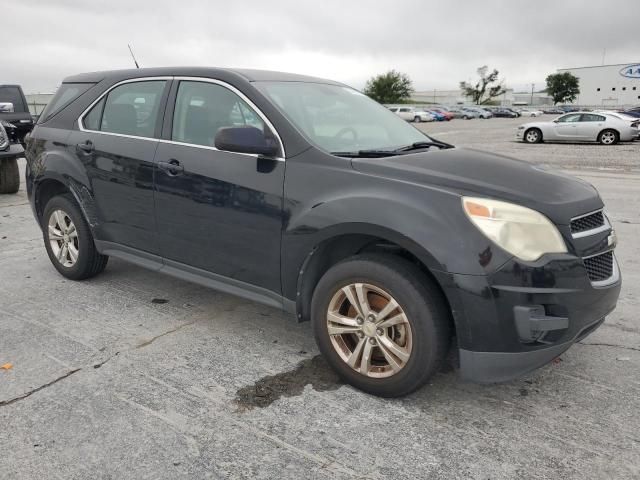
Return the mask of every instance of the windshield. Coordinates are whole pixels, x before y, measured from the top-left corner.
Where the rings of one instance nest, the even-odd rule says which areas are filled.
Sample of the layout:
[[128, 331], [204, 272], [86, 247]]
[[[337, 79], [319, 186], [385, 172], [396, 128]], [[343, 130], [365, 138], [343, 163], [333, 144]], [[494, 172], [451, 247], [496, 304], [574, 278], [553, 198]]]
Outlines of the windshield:
[[426, 135], [389, 110], [358, 91], [343, 86], [313, 83], [293, 82], [255, 82], [256, 87], [278, 106], [291, 122], [317, 146], [329, 152], [338, 152], [368, 150], [391, 150], [418, 142], [430, 141]]

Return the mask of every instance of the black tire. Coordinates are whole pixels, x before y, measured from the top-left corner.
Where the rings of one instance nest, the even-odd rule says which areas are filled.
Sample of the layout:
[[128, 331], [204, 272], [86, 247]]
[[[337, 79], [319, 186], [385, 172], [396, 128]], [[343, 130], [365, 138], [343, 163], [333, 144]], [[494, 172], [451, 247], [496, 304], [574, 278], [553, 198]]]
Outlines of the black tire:
[[[605, 129], [599, 133], [597, 139], [599, 144], [606, 145], [616, 145], [619, 141], [619, 133], [615, 130], [609, 129]], [[613, 140], [606, 140], [611, 139]]]
[[[105, 269], [109, 257], [101, 254], [97, 251], [90, 228], [75, 200], [71, 194], [64, 194], [51, 198], [45, 207], [41, 223], [46, 251], [53, 265], [64, 277], [74, 280], [83, 280], [96, 276]], [[48, 223], [51, 217], [57, 210], [63, 211], [72, 221], [77, 232], [77, 244], [78, 258], [73, 266], [65, 266], [58, 260], [53, 252], [49, 237]]]
[[[311, 309], [311, 317], [315, 338], [320, 350], [329, 363], [346, 382], [365, 392], [382, 397], [399, 397], [409, 394], [424, 385], [438, 370], [447, 353], [450, 342], [450, 313], [440, 291], [418, 267], [401, 258], [389, 255], [367, 254], [349, 258], [331, 267], [320, 280], [313, 294]], [[327, 328], [327, 312], [332, 298], [339, 289], [353, 283], [369, 283], [386, 291], [395, 299], [404, 311], [411, 327], [412, 335], [412, 348], [410, 356], [402, 368], [393, 375], [383, 378], [373, 378], [360, 373], [353, 369], [342, 359], [333, 346]]]
[[469, 116], [465, 115], [464, 114], [462, 118], [465, 120], [469, 120], [470, 118]]
[[525, 131], [523, 137], [524, 142], [533, 144], [536, 143], [541, 143], [543, 139], [541, 130], [537, 128], [530, 128]]
[[414, 119], [414, 123], [420, 123], [421, 121], [421, 117], [419, 116], [415, 116]]
[[8, 159], [0, 160], [0, 194], [13, 194], [19, 191], [20, 180], [18, 164], [16, 158]]

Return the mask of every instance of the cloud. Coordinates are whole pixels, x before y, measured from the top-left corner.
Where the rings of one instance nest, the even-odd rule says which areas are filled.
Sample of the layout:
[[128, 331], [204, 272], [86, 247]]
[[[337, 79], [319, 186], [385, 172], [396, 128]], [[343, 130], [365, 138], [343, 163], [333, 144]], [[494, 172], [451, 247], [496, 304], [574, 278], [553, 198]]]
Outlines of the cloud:
[[455, 88], [459, 81], [474, 78], [476, 67], [486, 64], [499, 69], [510, 85], [517, 88], [536, 81], [541, 86], [545, 76], [558, 68], [600, 64], [605, 47], [607, 63], [637, 62], [637, 20], [640, 16], [640, 2], [613, 0], [607, 1], [607, 15], [587, 2], [576, 0], [541, 0], [526, 3], [491, 0], [483, 2], [452, 0], [441, 2], [410, 0], [385, 1], [327, 0], [316, 2], [285, 0], [231, 2], [227, 1], [112, 0], [108, 1], [52, 0], [45, 2], [23, 0], [9, 5], [9, 15], [3, 15], [3, 36], [11, 45], [2, 51], [0, 83], [21, 83], [27, 92], [53, 91], [65, 76], [86, 71], [129, 68], [133, 65], [126, 44], [131, 43], [141, 66], [193, 65], [228, 66], [282, 70], [336, 79], [360, 88], [370, 76], [393, 68], [408, 73], [414, 81], [415, 89]]

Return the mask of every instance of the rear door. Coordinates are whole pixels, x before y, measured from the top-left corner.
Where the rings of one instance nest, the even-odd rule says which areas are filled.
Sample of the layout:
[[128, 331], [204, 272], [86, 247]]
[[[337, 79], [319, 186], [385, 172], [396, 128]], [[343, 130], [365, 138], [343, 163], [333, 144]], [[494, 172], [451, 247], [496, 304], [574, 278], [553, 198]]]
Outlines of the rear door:
[[244, 95], [232, 86], [216, 80], [186, 79], [175, 79], [168, 106], [163, 137], [156, 155], [155, 195], [158, 236], [161, 252], [166, 265], [185, 271], [195, 269], [194, 273], [220, 275], [226, 278], [280, 293], [280, 249], [283, 208], [283, 192], [285, 165], [282, 150], [277, 158], [263, 158], [255, 155], [216, 150], [213, 139], [220, 128], [241, 125], [248, 125], [274, 133], [268, 121]]
[[582, 139], [596, 141], [599, 133], [601, 131], [605, 128], [606, 117], [602, 115], [588, 113], [590, 114], [582, 114], [578, 127], [578, 136]]
[[142, 80], [127, 81], [112, 88], [92, 105], [79, 119], [79, 130], [72, 132], [69, 138], [71, 152], [85, 168], [88, 175], [97, 214], [96, 222], [96, 239], [122, 245], [157, 255], [159, 250], [156, 240], [153, 191], [153, 162], [158, 144], [157, 138], [161, 131], [161, 117], [168, 93], [169, 78], [155, 78]]

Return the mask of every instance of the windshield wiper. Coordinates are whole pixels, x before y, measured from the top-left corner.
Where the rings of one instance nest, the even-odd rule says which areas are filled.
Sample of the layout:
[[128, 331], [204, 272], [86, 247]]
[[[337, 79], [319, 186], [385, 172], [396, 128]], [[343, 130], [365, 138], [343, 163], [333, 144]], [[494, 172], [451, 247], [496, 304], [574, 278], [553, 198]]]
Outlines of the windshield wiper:
[[364, 158], [380, 158], [399, 155], [399, 151], [395, 150], [376, 150], [373, 149], [369, 150], [361, 150], [348, 152], [331, 152], [332, 155], [345, 157]]
[[416, 142], [410, 145], [396, 149], [395, 152], [404, 152], [426, 148], [431, 147], [437, 147], [441, 149], [446, 149], [455, 148], [453, 145], [438, 141], [419, 141], [421, 142]]

